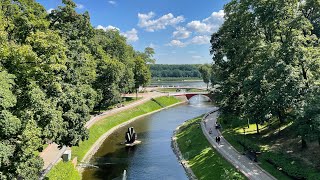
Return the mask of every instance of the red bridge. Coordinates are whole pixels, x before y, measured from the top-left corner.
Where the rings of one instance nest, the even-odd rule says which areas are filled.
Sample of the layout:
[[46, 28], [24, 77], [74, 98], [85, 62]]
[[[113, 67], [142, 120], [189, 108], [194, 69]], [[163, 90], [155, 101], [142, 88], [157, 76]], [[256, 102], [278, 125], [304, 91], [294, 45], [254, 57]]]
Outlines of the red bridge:
[[205, 96], [209, 98], [211, 101], [211, 98], [208, 92], [189, 92], [191, 93], [185, 92], [178, 92], [176, 93], [170, 93], [170, 95], [177, 96], [185, 96], [188, 100], [192, 98], [194, 96], [200, 95]]

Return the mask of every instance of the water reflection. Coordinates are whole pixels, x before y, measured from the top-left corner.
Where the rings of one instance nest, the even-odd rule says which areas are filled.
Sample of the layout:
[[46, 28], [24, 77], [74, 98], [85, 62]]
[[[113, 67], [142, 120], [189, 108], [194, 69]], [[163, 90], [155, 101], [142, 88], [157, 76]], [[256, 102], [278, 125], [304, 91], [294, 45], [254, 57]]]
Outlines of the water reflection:
[[[212, 106], [206, 103], [202, 103], [202, 105], [197, 106], [186, 104], [165, 110], [140, 119], [127, 126], [120, 129], [109, 137], [106, 140], [95, 155], [91, 163], [96, 164], [98, 168], [86, 168], [83, 174], [83, 179], [112, 179], [121, 177], [124, 170], [127, 170], [127, 179], [180, 179], [178, 180], [188, 179], [182, 166], [177, 161], [177, 159], [171, 148], [171, 139], [172, 133], [176, 127], [186, 120], [187, 120], [205, 113], [211, 110]], [[132, 148], [127, 148], [120, 144], [124, 141], [124, 135], [128, 127], [133, 126], [138, 134], [138, 139], [142, 141], [142, 143]]]

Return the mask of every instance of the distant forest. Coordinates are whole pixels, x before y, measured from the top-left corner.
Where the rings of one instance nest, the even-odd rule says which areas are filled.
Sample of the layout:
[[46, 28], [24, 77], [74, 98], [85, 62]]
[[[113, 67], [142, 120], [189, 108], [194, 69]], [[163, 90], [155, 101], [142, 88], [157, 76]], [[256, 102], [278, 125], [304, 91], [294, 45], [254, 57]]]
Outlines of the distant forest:
[[201, 65], [193, 64], [174, 65], [162, 64], [152, 64], [150, 68], [152, 76], [152, 78], [171, 77], [184, 77], [201, 78], [201, 75], [199, 71], [199, 66]]

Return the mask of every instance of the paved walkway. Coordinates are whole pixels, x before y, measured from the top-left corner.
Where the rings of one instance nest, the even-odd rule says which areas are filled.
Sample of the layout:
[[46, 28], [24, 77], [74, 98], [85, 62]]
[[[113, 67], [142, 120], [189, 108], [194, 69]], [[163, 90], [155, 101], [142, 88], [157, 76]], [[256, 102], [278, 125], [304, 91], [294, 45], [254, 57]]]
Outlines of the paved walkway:
[[[166, 94], [161, 93], [157, 92], [148, 92], [150, 93], [139, 94], [139, 97], [143, 96], [141, 97], [143, 98], [139, 100], [120, 108], [116, 108], [106, 111], [101, 114], [96, 116], [92, 116], [90, 120], [86, 123], [85, 127], [89, 128], [98, 121], [104, 118], [115, 114], [129, 109], [144, 103], [150, 99], [166, 95]], [[44, 172], [43, 174], [47, 173], [52, 167], [54, 164], [58, 162], [61, 156], [66, 149], [66, 147], [59, 149], [57, 144], [53, 143], [52, 143], [45, 149], [40, 153], [40, 157], [42, 158], [44, 162], [44, 166], [43, 168]], [[134, 95], [128, 95], [125, 97], [134, 96], [135, 98], [135, 93]]]
[[[226, 159], [230, 162], [248, 178], [248, 179], [253, 180], [274, 180], [276, 179], [267, 172], [265, 171], [255, 163], [247, 158], [247, 157], [241, 154], [235, 149], [223, 138], [221, 138], [221, 141], [219, 146], [215, 141], [215, 137], [219, 135], [221, 136], [221, 135], [220, 131], [216, 130], [214, 127], [218, 116], [218, 112], [214, 112], [206, 116], [201, 124], [202, 129], [204, 134], [213, 147]], [[212, 130], [212, 134], [209, 134], [210, 127]]]

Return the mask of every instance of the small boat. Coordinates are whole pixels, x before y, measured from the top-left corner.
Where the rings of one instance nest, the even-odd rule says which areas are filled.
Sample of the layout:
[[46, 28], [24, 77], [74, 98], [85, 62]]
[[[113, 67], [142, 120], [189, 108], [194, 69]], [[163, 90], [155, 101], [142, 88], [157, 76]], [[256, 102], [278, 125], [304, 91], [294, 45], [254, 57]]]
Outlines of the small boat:
[[133, 127], [129, 127], [131, 128], [128, 128], [128, 130], [125, 135], [125, 140], [126, 138], [125, 145], [128, 146], [134, 146], [141, 143], [141, 141], [137, 140], [137, 135]]

